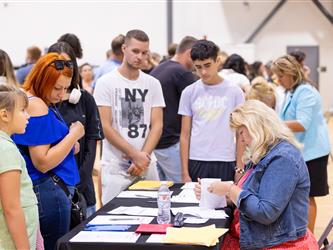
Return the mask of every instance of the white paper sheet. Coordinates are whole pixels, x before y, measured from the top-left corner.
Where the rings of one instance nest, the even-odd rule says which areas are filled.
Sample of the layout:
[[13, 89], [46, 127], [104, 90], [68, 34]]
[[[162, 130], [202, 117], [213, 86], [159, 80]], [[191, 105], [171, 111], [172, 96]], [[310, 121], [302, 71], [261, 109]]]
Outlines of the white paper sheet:
[[163, 243], [163, 240], [165, 236], [165, 234], [151, 234], [151, 235], [146, 241], [146, 243]]
[[192, 207], [185, 207], [171, 208], [172, 213], [175, 215], [179, 212], [182, 212], [185, 216], [186, 218], [186, 215], [190, 215], [195, 216], [201, 218], [220, 219], [224, 219], [228, 217], [224, 210], [217, 210], [205, 208], [203, 208], [195, 206], [190, 206]]
[[181, 188], [182, 189], [194, 189], [196, 184], [198, 183], [196, 182], [188, 182], [184, 184]]
[[135, 243], [140, 236], [141, 235], [134, 232], [110, 232], [100, 231], [96, 232], [92, 231], [81, 231], [70, 240], [70, 242], [118, 242], [131, 243]]
[[186, 218], [184, 221], [184, 223], [193, 224], [201, 224], [205, 223], [210, 219], [195, 218], [194, 218], [188, 217], [190, 218]]
[[123, 206], [121, 206], [117, 208], [108, 212], [110, 214], [125, 214], [130, 215], [147, 216], [157, 216], [158, 210], [157, 208], [151, 208], [135, 206], [129, 207]]
[[87, 224], [90, 225], [118, 225], [116, 224], [125, 225], [131, 225], [148, 224], [155, 218], [153, 217], [149, 217], [127, 216], [107, 215], [98, 215], [92, 220]]
[[197, 200], [193, 189], [183, 189], [179, 194], [172, 197], [171, 200], [172, 202], [179, 203], [199, 203], [199, 201]]
[[153, 198], [157, 199], [157, 191], [123, 191], [116, 197], [119, 198]]
[[221, 182], [221, 180], [217, 178], [202, 178], [201, 181], [201, 197], [199, 205], [201, 207], [212, 209], [217, 208], [227, 207], [226, 196], [224, 195], [217, 195], [209, 192], [208, 189], [210, 185], [214, 182], [218, 181]]

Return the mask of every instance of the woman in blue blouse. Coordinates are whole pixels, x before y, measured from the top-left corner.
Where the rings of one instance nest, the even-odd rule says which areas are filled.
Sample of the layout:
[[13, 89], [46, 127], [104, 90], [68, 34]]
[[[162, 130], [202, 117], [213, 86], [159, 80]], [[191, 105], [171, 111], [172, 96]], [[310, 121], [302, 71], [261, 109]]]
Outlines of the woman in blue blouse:
[[307, 81], [305, 77], [300, 64], [291, 55], [287, 55], [277, 59], [273, 64], [273, 70], [277, 76], [281, 85], [286, 89], [286, 98], [280, 114], [281, 118], [285, 121], [286, 125], [293, 131], [298, 141], [303, 144], [303, 156], [308, 168], [311, 183], [309, 209], [309, 222], [308, 227], [313, 232], [315, 224], [316, 214], [316, 207], [315, 196], [324, 196], [328, 194], [327, 172], [327, 167], [328, 157], [330, 150], [329, 136], [326, 122], [323, 116], [321, 104], [321, 97], [318, 91], [312, 86]]
[[[28, 112], [31, 117], [24, 135], [14, 135], [13, 139], [18, 146], [26, 162], [28, 172], [32, 180], [38, 201], [40, 226], [42, 235], [44, 239], [45, 249], [53, 250], [58, 239], [69, 231], [70, 221], [70, 209], [71, 205], [70, 198], [66, 196], [65, 192], [53, 180], [58, 177], [67, 185], [71, 195], [74, 191], [74, 187], [80, 180], [78, 170], [74, 156], [74, 149], [77, 142], [84, 134], [84, 130], [83, 125], [79, 122], [72, 123], [69, 129], [54, 105], [62, 100], [70, 84], [73, 72], [71, 61], [66, 61], [64, 57], [56, 53], [49, 53], [38, 60], [28, 76], [26, 81], [23, 86], [28, 96], [29, 100]], [[57, 175], [51, 179], [51, 175]]]

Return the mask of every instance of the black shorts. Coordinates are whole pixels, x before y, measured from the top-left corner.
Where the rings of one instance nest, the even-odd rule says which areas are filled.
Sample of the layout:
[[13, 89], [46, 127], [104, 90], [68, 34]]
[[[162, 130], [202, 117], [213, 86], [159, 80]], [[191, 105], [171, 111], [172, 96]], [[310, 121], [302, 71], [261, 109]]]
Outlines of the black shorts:
[[306, 166], [307, 165], [310, 178], [310, 197], [320, 196], [324, 196], [328, 194], [329, 193], [328, 180], [327, 168], [328, 160], [328, 155], [322, 157], [311, 160], [306, 162]]
[[189, 174], [193, 182], [197, 181], [197, 178], [219, 178], [223, 181], [234, 181], [235, 169], [236, 163], [235, 161], [231, 162], [215, 161], [207, 161], [189, 160]]

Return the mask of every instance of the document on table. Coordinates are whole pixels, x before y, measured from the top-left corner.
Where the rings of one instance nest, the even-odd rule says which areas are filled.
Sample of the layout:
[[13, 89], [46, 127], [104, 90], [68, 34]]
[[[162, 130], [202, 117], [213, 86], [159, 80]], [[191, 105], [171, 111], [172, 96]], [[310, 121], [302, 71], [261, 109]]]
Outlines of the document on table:
[[[132, 190], [158, 190], [162, 183], [161, 181], [147, 180], [143, 180], [139, 181], [128, 187], [130, 188], [127, 189]], [[171, 187], [173, 184], [172, 180], [167, 182], [168, 187]]]
[[92, 220], [87, 224], [90, 225], [130, 225], [149, 224], [154, 218], [155, 217], [131, 216], [126, 216], [108, 215], [98, 215]]
[[116, 232], [96, 231], [81, 231], [70, 240], [70, 242], [112, 242], [131, 243], [135, 243], [140, 236], [141, 235], [134, 232]]
[[208, 247], [216, 245], [219, 241], [219, 237], [229, 230], [225, 228], [216, 228], [214, 224], [209, 226], [199, 228], [197, 227], [193, 227], [171, 228], [173, 227], [168, 228], [165, 238], [163, 238], [163, 243], [184, 244], [203, 245]]
[[163, 243], [164, 237], [165, 239], [165, 234], [151, 234], [151, 235], [146, 241], [146, 243]]
[[202, 224], [206, 223], [209, 219], [207, 218], [203, 218], [205, 219], [201, 218], [189, 217], [185, 219], [184, 222], [184, 223], [191, 224]]
[[199, 207], [197, 206], [193, 206], [189, 207], [185, 207], [171, 208], [171, 210], [174, 215], [178, 213], [179, 212], [183, 213], [185, 216], [186, 218], [186, 215], [190, 215], [201, 218], [218, 219], [224, 219], [228, 217], [224, 210], [217, 210]]
[[193, 189], [183, 189], [179, 194], [174, 196], [171, 198], [171, 202], [180, 203], [199, 203], [199, 201], [197, 200]]
[[116, 197], [119, 198], [153, 198], [157, 199], [157, 191], [123, 191]]
[[125, 206], [121, 206], [108, 212], [110, 214], [123, 214], [130, 215], [147, 216], [157, 216], [158, 210], [157, 208], [151, 208], [136, 206], [127, 207]]
[[196, 182], [188, 182], [184, 184], [181, 188], [182, 189], [194, 189], [196, 184], [198, 183]]

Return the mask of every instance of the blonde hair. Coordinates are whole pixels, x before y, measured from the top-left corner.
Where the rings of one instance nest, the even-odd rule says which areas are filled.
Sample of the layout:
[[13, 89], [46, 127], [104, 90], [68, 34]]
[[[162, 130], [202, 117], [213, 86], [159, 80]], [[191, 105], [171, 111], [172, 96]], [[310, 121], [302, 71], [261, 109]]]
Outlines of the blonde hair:
[[259, 76], [252, 80], [250, 89], [247, 91], [246, 95], [246, 99], [248, 100], [255, 99], [253, 100], [258, 100], [264, 103], [273, 109], [275, 109], [276, 103], [275, 89], [272, 84], [268, 83], [263, 77]]
[[20, 98], [24, 101], [24, 104], [27, 109], [28, 105], [28, 98], [24, 92], [18, 88], [17, 87], [6, 84], [1, 84], [0, 87], [0, 109], [4, 109], [8, 111], [9, 112], [13, 112], [14, 109], [16, 105], [17, 99]]
[[272, 71], [276, 74], [284, 75], [288, 75], [292, 77], [293, 81], [292, 89], [294, 89], [300, 84], [304, 81], [306, 81], [303, 71], [301, 66], [294, 57], [289, 55], [286, 55], [281, 57], [274, 61], [272, 67]]
[[276, 145], [279, 141], [284, 140], [292, 144], [300, 150], [302, 145], [298, 143], [292, 132], [278, 116], [275, 111], [263, 103], [257, 100], [249, 100], [235, 109], [230, 116], [230, 127], [236, 130], [243, 126], [247, 128], [252, 139], [252, 142], [247, 151], [243, 156], [244, 162], [251, 161], [256, 164], [260, 161], [260, 159], [266, 155], [272, 145]]

